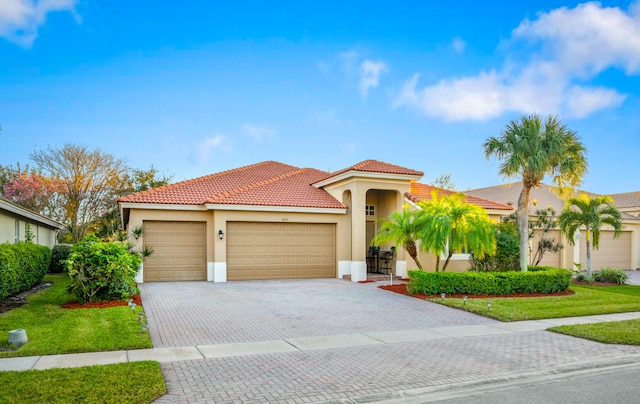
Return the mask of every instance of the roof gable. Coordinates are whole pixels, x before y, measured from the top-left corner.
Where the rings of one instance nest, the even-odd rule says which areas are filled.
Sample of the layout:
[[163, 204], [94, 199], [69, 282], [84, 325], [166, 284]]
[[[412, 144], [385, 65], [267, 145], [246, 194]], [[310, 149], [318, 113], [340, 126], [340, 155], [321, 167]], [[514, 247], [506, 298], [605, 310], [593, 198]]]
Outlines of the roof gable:
[[[432, 200], [432, 194], [435, 190], [441, 196], [456, 194], [459, 192], [447, 190], [430, 185], [417, 182], [413, 182], [411, 185], [411, 192], [404, 195], [411, 201], [416, 203], [422, 200]], [[463, 193], [465, 196], [465, 202], [477, 205], [485, 209], [496, 210], [506, 210], [510, 211], [514, 209], [512, 206], [505, 204]]]
[[365, 160], [361, 162], [341, 170], [329, 174], [324, 178], [316, 182], [314, 185], [320, 187], [351, 177], [364, 174], [364, 176], [370, 175], [383, 178], [405, 177], [409, 180], [417, 180], [425, 174], [423, 172], [375, 160]]

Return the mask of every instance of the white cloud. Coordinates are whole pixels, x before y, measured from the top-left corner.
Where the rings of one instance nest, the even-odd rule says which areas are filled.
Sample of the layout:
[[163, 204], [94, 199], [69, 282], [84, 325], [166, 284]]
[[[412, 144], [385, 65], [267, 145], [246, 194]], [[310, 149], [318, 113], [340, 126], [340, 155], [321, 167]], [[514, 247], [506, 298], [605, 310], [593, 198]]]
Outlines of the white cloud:
[[23, 47], [30, 47], [33, 43], [37, 36], [38, 27], [44, 24], [48, 13], [58, 11], [70, 11], [77, 20], [79, 18], [75, 12], [75, 6], [78, 0], [2, 0], [0, 3], [0, 36]]
[[359, 70], [360, 74], [360, 80], [359, 89], [361, 94], [363, 98], [366, 97], [370, 88], [376, 88], [379, 84], [380, 75], [388, 71], [387, 65], [381, 61], [376, 61], [366, 60], [361, 63]]
[[250, 124], [243, 124], [242, 129], [248, 136], [256, 140], [261, 140], [264, 138], [273, 134], [273, 130], [271, 128], [264, 126], [258, 126]]
[[588, 115], [592, 112], [606, 107], [619, 105], [624, 101], [625, 96], [621, 95], [614, 90], [600, 87], [596, 88], [586, 88], [578, 86], [574, 86], [567, 91], [567, 108], [571, 115], [578, 117], [583, 117]]
[[458, 54], [463, 54], [466, 49], [466, 43], [462, 38], [458, 37], [457, 37], [453, 39], [452, 44], [453, 50]]
[[[577, 117], [583, 117], [601, 109], [619, 106], [626, 97], [614, 89], [590, 85], [589, 81], [605, 70], [611, 68], [618, 68], [629, 74], [640, 73], [640, 1], [633, 4], [627, 12], [617, 7], [603, 7], [598, 3], [585, 3], [570, 9], [565, 7], [542, 13], [533, 21], [525, 20], [512, 32], [512, 36], [506, 44], [508, 61], [499, 69], [464, 77], [447, 78], [419, 89], [417, 75], [406, 81], [394, 103], [395, 107], [405, 106], [417, 108], [427, 115], [451, 121], [464, 120], [483, 120], [497, 117], [507, 112], [534, 113], [557, 113]], [[517, 56], [524, 49], [530, 49], [526, 59], [518, 63]]]
[[229, 143], [228, 145], [227, 137], [221, 134], [215, 134], [214, 136], [203, 139], [198, 145], [196, 152], [199, 163], [202, 164], [207, 163], [214, 151], [218, 150], [222, 152], [227, 153], [231, 150]]

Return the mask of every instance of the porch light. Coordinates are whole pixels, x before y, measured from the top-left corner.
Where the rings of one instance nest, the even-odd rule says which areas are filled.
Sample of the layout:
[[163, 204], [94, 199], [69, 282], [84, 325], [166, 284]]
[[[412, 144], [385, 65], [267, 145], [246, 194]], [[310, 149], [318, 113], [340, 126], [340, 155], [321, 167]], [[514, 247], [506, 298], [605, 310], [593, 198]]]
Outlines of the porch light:
[[218, 233], [219, 238], [221, 241], [224, 237], [224, 233], [221, 228]]

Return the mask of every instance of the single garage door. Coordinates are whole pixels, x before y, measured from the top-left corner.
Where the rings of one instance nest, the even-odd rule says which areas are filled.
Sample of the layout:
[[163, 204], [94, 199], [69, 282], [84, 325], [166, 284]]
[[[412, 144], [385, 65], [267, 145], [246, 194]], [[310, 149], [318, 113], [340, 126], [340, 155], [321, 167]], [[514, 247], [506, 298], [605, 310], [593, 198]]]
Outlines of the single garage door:
[[206, 222], [148, 221], [144, 221], [144, 245], [154, 249], [154, 253], [144, 260], [144, 281], [181, 281], [206, 280]]
[[[605, 266], [623, 269], [631, 269], [631, 249], [632, 232], [623, 232], [619, 238], [613, 239], [613, 231], [600, 231], [599, 250], [591, 250], [591, 262], [593, 270], [598, 270]], [[582, 265], [586, 269], [586, 246], [583, 234], [580, 251]]]
[[227, 222], [227, 280], [252, 280], [306, 278], [334, 278], [336, 274], [336, 245], [335, 224], [299, 223], [231, 222]]

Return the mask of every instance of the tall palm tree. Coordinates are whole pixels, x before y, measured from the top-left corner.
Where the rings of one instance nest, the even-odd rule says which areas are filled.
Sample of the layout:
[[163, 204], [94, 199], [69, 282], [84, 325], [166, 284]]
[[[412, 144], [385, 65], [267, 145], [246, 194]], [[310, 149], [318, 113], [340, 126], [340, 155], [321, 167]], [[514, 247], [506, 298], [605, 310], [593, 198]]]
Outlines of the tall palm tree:
[[442, 270], [445, 271], [454, 253], [459, 253], [473, 251], [475, 256], [482, 257], [486, 254], [493, 255], [496, 251], [496, 243], [493, 225], [485, 210], [474, 204], [466, 203], [464, 194], [460, 193], [439, 197], [435, 191], [430, 200], [425, 200], [419, 203], [420, 210], [417, 214], [421, 225], [420, 234], [421, 248], [426, 251], [432, 251], [436, 257], [436, 272], [439, 271], [441, 255], [446, 254], [446, 258]]
[[591, 233], [593, 236], [593, 249], [599, 249], [600, 231], [603, 225], [610, 225], [614, 230], [614, 238], [620, 237], [623, 227], [621, 213], [617, 210], [611, 197], [605, 196], [599, 196], [593, 199], [584, 193], [578, 197], [569, 199], [567, 205], [560, 214], [558, 218], [558, 222], [561, 230], [567, 237], [571, 245], [575, 244], [574, 237], [576, 232], [580, 227], [584, 227], [586, 233], [585, 237], [586, 245], [587, 273], [587, 277], [591, 278], [592, 274], [591, 265]]
[[420, 224], [415, 211], [410, 210], [408, 206], [404, 206], [402, 211], [391, 213], [389, 219], [382, 219], [380, 228], [377, 235], [372, 240], [373, 245], [378, 246], [383, 243], [391, 242], [397, 245], [401, 245], [408, 253], [415, 262], [419, 269], [424, 270], [418, 259], [416, 243], [417, 233]]
[[557, 117], [549, 116], [544, 123], [538, 115], [533, 114], [529, 116], [521, 116], [519, 120], [512, 120], [503, 131], [499, 138], [489, 137], [483, 144], [486, 159], [494, 156], [500, 161], [499, 174], [507, 178], [522, 178], [522, 190], [519, 197], [517, 209], [517, 222], [520, 235], [520, 267], [522, 271], [527, 271], [528, 255], [528, 212], [531, 188], [540, 186], [545, 175], [549, 175], [552, 182], [561, 193], [567, 189], [579, 185], [583, 176], [587, 172], [586, 150], [577, 133], [569, 129]]

